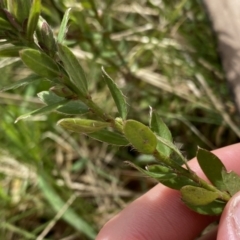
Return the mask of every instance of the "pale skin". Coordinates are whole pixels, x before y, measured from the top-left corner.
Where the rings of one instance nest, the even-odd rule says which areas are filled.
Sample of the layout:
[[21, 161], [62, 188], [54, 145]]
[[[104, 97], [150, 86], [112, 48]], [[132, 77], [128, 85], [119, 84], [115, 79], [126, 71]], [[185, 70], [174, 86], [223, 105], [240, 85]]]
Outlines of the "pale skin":
[[[181, 200], [179, 192], [168, 188], [160, 184], [158, 184], [153, 188], [130, 204], [116, 216], [104, 225], [96, 239], [97, 240], [180, 240], [192, 240], [199, 236], [202, 230], [212, 222], [218, 220], [219, 218], [208, 216], [200, 215], [192, 211], [185, 206]], [[214, 229], [201, 240], [235, 240], [240, 239], [240, 193], [237, 193], [227, 204], [221, 217], [218, 229]], [[222, 161], [226, 167], [228, 171], [232, 170], [240, 175], [240, 144], [236, 144], [213, 151]], [[197, 173], [197, 175], [206, 180], [206, 178], [197, 163], [196, 159], [194, 159], [189, 162], [191, 169]]]

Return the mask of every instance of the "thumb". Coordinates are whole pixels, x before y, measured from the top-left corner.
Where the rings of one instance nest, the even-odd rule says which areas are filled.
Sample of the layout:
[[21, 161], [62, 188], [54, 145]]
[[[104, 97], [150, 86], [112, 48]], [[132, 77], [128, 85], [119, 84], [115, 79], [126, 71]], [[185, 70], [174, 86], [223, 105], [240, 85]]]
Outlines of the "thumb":
[[240, 238], [240, 192], [239, 192], [233, 196], [229, 201], [226, 206], [222, 214], [220, 221], [218, 233], [217, 238], [217, 240], [239, 240]]

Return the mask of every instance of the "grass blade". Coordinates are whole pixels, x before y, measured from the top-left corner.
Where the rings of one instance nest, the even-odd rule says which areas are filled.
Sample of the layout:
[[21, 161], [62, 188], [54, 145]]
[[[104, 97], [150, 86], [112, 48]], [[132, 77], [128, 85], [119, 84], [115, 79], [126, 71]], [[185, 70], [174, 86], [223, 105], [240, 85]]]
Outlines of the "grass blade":
[[43, 78], [40, 77], [36, 75], [31, 75], [27, 77], [14, 83], [7, 86], [1, 88], [0, 91], [1, 92], [7, 91], [13, 89], [15, 89], [22, 86], [30, 84], [34, 82], [42, 80]]
[[28, 20], [27, 29], [27, 39], [32, 39], [33, 37], [34, 32], [37, 26], [38, 20], [40, 15], [41, 7], [41, 0], [33, 0], [32, 5], [30, 11], [30, 15]]
[[[95, 239], [96, 234], [92, 227], [79, 216], [74, 212], [72, 208], [68, 208], [68, 210], [63, 214], [62, 218], [69, 224], [77, 230], [83, 233], [91, 239]], [[65, 204], [63, 200], [60, 197], [54, 190], [50, 184], [45, 180], [43, 176], [39, 176], [39, 186], [41, 189], [47, 200], [54, 210], [57, 212], [62, 209]]]
[[70, 8], [68, 9], [67, 9], [65, 13], [62, 21], [60, 26], [57, 38], [57, 42], [59, 43], [63, 43], [65, 36], [65, 35], [67, 31], [67, 24], [69, 19], [71, 8]]

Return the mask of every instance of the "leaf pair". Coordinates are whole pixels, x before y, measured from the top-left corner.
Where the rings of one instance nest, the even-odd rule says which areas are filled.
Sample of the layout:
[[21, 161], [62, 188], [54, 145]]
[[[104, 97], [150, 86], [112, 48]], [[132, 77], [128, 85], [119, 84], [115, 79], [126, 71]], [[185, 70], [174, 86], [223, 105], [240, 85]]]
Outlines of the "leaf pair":
[[211, 152], [208, 151], [203, 149], [199, 148], [197, 154], [197, 159], [200, 166], [203, 171], [212, 184], [222, 191], [227, 191], [232, 197], [236, 192], [240, 191], [240, 178], [236, 173], [232, 172], [227, 172], [227, 171], [224, 165], [218, 157]]

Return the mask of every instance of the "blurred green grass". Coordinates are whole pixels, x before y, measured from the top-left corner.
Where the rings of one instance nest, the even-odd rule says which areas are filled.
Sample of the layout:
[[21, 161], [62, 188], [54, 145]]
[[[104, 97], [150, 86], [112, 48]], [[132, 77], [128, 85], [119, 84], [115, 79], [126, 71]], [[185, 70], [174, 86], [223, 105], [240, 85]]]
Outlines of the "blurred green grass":
[[[129, 117], [148, 123], [149, 106], [155, 109], [171, 129], [175, 143], [183, 145], [182, 149], [189, 159], [195, 155], [197, 146], [212, 149], [237, 142], [240, 136], [238, 130], [239, 118], [226, 83], [217, 51], [216, 40], [203, 7], [200, 1], [167, 1], [153, 0], [129, 1], [125, 0], [105, 1], [94, 0], [81, 2], [73, 0], [57, 1], [43, 1], [43, 15], [57, 32], [64, 13], [68, 7], [72, 7], [72, 11], [67, 40], [83, 66], [90, 82], [90, 90], [95, 100], [105, 109], [115, 111], [113, 102], [101, 76], [101, 66], [104, 66], [126, 95], [129, 106]], [[0, 94], [0, 106], [2, 122], [0, 120], [0, 203], [1, 207], [0, 222], [0, 236], [6, 239], [94, 239], [94, 235], [105, 222], [130, 202], [156, 183], [148, 179], [142, 178], [140, 174], [123, 164], [123, 160], [131, 160], [143, 165], [152, 160], [140, 155], [130, 149], [122, 148], [118, 149], [91, 140], [86, 137], [68, 133], [55, 126], [61, 115], [53, 113], [13, 124], [17, 117], [34, 109], [41, 104], [36, 97], [37, 93], [50, 87], [48, 82], [43, 82]], [[30, 73], [17, 61], [9, 64], [6, 59], [0, 59], [1, 87], [20, 79]], [[49, 180], [42, 182], [43, 176]]]

